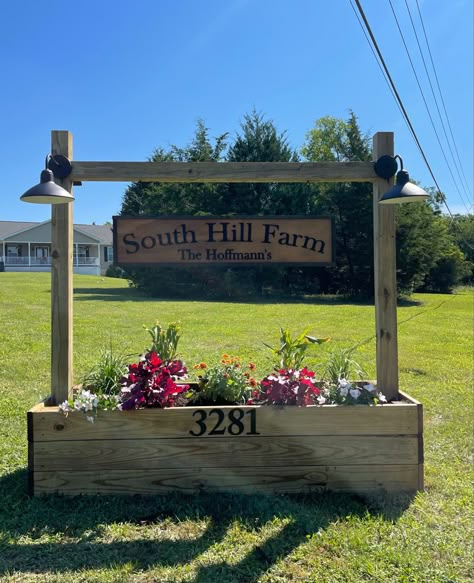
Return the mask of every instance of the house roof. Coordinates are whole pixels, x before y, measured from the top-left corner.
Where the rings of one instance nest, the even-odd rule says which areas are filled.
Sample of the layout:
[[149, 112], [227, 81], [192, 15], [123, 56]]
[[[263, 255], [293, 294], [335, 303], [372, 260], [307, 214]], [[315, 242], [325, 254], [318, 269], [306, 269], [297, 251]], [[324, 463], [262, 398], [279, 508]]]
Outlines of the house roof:
[[[113, 238], [111, 226], [107, 225], [96, 225], [74, 224], [73, 229], [92, 238], [105, 245], [112, 245]], [[38, 222], [12, 221], [0, 221], [0, 240], [7, 240], [9, 236], [27, 231], [42, 224], [47, 223], [51, 221], [46, 221], [42, 223]]]
[[102, 243], [108, 245], [112, 245], [113, 241], [112, 231], [112, 227], [109, 225], [97, 225], [75, 224], [74, 228], [83, 233], [93, 238], [98, 239]]

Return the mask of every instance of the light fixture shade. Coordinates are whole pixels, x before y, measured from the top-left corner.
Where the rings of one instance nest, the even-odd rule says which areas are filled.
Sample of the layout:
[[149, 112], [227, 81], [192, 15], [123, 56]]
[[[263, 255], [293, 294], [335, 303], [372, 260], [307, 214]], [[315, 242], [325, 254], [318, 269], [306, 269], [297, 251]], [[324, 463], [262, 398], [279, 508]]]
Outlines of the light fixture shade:
[[42, 204], [61, 204], [73, 202], [74, 198], [71, 193], [55, 183], [53, 173], [50, 169], [46, 169], [41, 172], [40, 183], [31, 188], [20, 197], [20, 200], [26, 202]]
[[396, 183], [390, 190], [386, 192], [378, 202], [381, 204], [395, 204], [415, 202], [420, 202], [429, 199], [429, 195], [426, 191], [410, 182], [409, 181], [409, 175], [407, 171], [402, 169], [397, 174]]

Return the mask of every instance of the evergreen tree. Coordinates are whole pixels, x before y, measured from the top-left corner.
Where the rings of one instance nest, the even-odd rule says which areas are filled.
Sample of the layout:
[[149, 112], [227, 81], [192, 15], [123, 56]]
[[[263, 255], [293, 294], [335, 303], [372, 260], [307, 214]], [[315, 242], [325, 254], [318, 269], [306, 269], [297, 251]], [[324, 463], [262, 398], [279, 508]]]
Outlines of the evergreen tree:
[[[137, 182], [131, 184], [125, 192], [122, 203], [121, 215], [152, 215], [214, 213], [219, 212], [223, 208], [219, 185], [204, 183], [153, 183]], [[213, 144], [209, 136], [209, 131], [202, 120], [198, 120], [193, 140], [187, 147], [183, 148], [174, 145], [167, 151], [161, 148], [155, 150], [149, 160], [153, 162], [217, 162], [222, 160], [227, 146], [226, 142], [227, 134], [220, 135]]]
[[[275, 184], [269, 183], [241, 184], [226, 184], [224, 198], [228, 212], [239, 214], [258, 215], [281, 214], [301, 214], [307, 211], [305, 190], [301, 185]], [[230, 145], [227, 160], [231, 162], [298, 162], [297, 152], [291, 148], [284, 132], [279, 133], [273, 122], [265, 119], [263, 115], [254, 110], [249, 114], [245, 115], [238, 134], [234, 142]]]
[[[327, 268], [313, 268], [318, 276], [320, 291], [368, 296], [373, 295], [373, 217], [372, 208], [373, 202], [372, 185], [368, 183], [319, 183], [313, 186], [313, 202], [311, 206], [318, 214], [327, 214], [334, 217], [336, 233], [336, 266]], [[371, 159], [370, 136], [361, 133], [355, 113], [351, 112], [347, 121], [328, 116], [321, 118], [315, 122], [314, 128], [308, 132], [302, 153], [307, 160], [312, 162], [329, 161], [345, 162], [350, 161], [366, 161]]]

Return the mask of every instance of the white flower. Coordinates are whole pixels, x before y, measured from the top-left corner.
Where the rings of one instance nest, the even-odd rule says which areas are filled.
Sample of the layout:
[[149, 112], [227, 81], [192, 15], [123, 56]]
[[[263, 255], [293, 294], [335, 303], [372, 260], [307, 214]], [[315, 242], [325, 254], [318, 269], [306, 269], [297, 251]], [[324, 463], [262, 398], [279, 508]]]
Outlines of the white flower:
[[350, 394], [354, 399], [358, 399], [359, 395], [360, 397], [361, 391], [357, 388], [353, 388], [355, 389], [350, 389]]
[[343, 379], [339, 379], [338, 383], [338, 387], [337, 387], [341, 396], [343, 397], [347, 396], [348, 392], [352, 387], [351, 383], [349, 383], [346, 379], [342, 378]]
[[327, 399], [323, 396], [321, 394], [317, 396], [317, 401], [319, 405], [322, 405], [327, 402], [326, 401]]
[[338, 387], [350, 389], [352, 386], [352, 384], [344, 378], [340, 378], [338, 381]]
[[58, 407], [61, 412], [67, 416], [67, 415], [71, 410], [71, 409], [67, 400], [62, 403]]
[[380, 391], [377, 395], [378, 400], [382, 403], [386, 403], [387, 401], [386, 397]]
[[377, 389], [376, 388], [372, 383], [367, 383], [369, 384], [363, 385], [363, 388], [367, 391], [372, 393], [373, 392]]

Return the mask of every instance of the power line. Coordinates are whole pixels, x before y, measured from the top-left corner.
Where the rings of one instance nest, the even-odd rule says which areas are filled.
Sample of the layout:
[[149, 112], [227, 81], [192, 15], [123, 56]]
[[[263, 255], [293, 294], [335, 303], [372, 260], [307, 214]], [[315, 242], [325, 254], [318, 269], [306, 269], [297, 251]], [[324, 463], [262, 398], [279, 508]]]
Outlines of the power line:
[[396, 98], [391, 85], [374, 48], [370, 41], [370, 39], [364, 26], [362, 22], [359, 14], [353, 4], [352, 0], [349, 0], [352, 8], [361, 28], [364, 35], [375, 59], [386, 82], [389, 89], [394, 97], [396, 103], [403, 117], [403, 111], [399, 103]]
[[419, 89], [428, 115], [439, 146], [454, 184], [459, 195], [465, 207], [468, 213], [469, 209], [459, 188], [458, 183], [453, 173], [437, 130], [432, 116], [421, 84], [412, 59], [401, 27], [391, 0], [388, 0], [400, 35], [412, 69], [414, 75]]
[[416, 0], [418, 11], [424, 34], [425, 40], [428, 50], [432, 67], [434, 72], [435, 78], [446, 118], [450, 132], [451, 137], [454, 145], [457, 157], [466, 185], [469, 187], [466, 177], [464, 173], [459, 154], [455, 138], [454, 137], [451, 125], [447, 111], [442, 91], [440, 86], [438, 77], [436, 69], [432, 55], [425, 28], [423, 19], [418, 2], [418, 0]]
[[395, 97], [407, 125], [417, 146], [436, 187], [439, 194], [448, 211], [449, 214], [453, 219], [454, 217], [447, 203], [446, 197], [443, 194], [434, 174], [419, 140], [406, 110], [389, 71], [377, 42], [371, 28], [364, 11], [359, 0], [354, 0], [356, 4], [365, 26], [382, 65]]
[[[413, 20], [411, 11], [407, 0], [405, 0], [405, 3], [417, 44], [420, 53], [424, 68], [430, 87], [433, 98], [435, 103], [446, 141], [448, 145], [460, 182], [465, 194], [469, 196], [468, 192], [469, 188], [465, 180], [465, 175], [464, 178], [464, 182], [453, 151], [440, 110], [437, 97], [436, 96], [428, 69], [421, 46], [416, 28]], [[460, 192], [459, 193], [465, 205], [466, 206], [466, 204]], [[459, 159], [459, 165], [462, 171], [461, 161]], [[421, 21], [423, 26], [421, 14], [419, 11]], [[446, 111], [445, 110], [446, 117], [449, 123]], [[432, 61], [433, 69], [434, 71], [434, 64]], [[454, 144], [454, 138], [452, 135], [453, 142]], [[466, 208], [469, 213], [469, 208]], [[439, 86], [438, 84], [439, 92], [440, 90]], [[463, 176], [464, 172], [462, 172]]]

